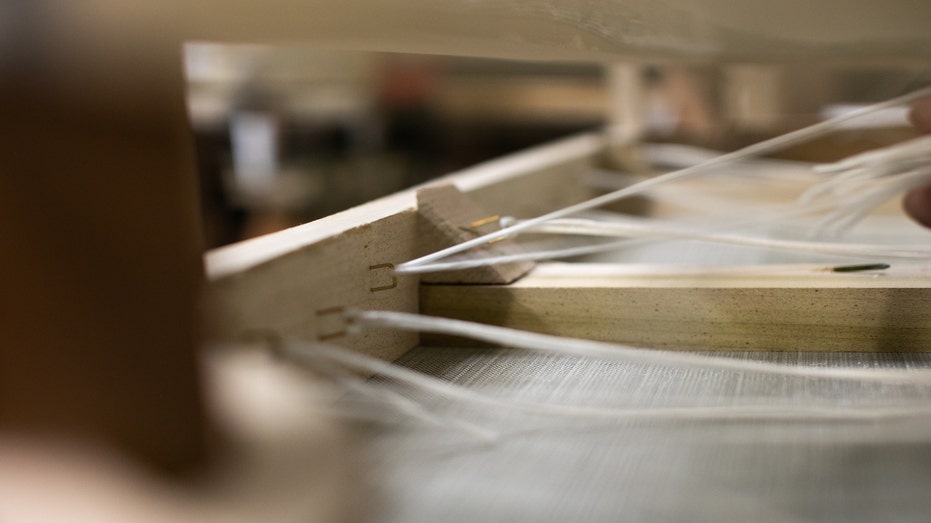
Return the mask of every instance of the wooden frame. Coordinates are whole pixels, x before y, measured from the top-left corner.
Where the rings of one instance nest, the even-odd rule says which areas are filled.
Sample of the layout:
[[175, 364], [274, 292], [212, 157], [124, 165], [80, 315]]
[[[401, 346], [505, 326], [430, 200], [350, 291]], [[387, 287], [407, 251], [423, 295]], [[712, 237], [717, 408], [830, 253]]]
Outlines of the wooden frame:
[[[293, 229], [211, 251], [205, 258], [210, 285], [208, 294], [210, 331], [213, 337], [234, 338], [269, 333], [336, 342], [391, 360], [418, 343], [417, 337], [408, 333], [371, 331], [348, 337], [338, 311], [348, 307], [419, 312], [419, 279], [414, 276], [393, 276], [390, 267], [413, 258], [431, 248], [418, 242], [416, 190], [408, 190]], [[579, 178], [597, 162], [604, 145], [601, 136], [585, 135], [492, 162], [445, 177], [440, 182], [453, 183], [482, 207], [513, 215], [534, 215], [588, 198], [589, 191]], [[514, 197], [525, 194], [532, 184], [534, 198]]]
[[[367, 2], [336, 0], [297, 2], [133, 2], [40, 0], [14, 3], [3, 10], [17, 30], [2, 33], [6, 140], [3, 219], [6, 346], [3, 352], [0, 454], [27, 465], [0, 479], [0, 492], [13, 514], [68, 513], [79, 498], [82, 512], [93, 507], [151, 514], [160, 500], [176, 520], [184, 509], [203, 520], [204, 507], [94, 451], [61, 454], [51, 442], [63, 437], [119, 448], [166, 472], [200, 472], [215, 441], [239, 441], [259, 469], [231, 473], [239, 479], [261, 481], [255, 487], [222, 481], [226, 498], [198, 487], [208, 504], [238, 503], [222, 513], [252, 514], [238, 509], [262, 497], [254, 507], [295, 513], [290, 503], [321, 503], [321, 514], [342, 512], [337, 493], [359, 484], [335, 452], [347, 439], [317, 423], [304, 423], [307, 395], [287, 390], [280, 396], [261, 394], [230, 396], [241, 423], [222, 438], [213, 438], [202, 403], [196, 348], [198, 343], [195, 304], [201, 275], [190, 145], [187, 139], [178, 48], [189, 40], [279, 43], [297, 41], [331, 47], [543, 59], [612, 59], [634, 56], [705, 60], [806, 59], [923, 63], [931, 46], [924, 15], [886, 3], [847, 9], [842, 0], [818, 3], [818, 12], [835, 15], [827, 26], [800, 0], [796, 9], [768, 2], [736, 11], [731, 2], [679, 0], [671, 3], [570, 1], [553, 10], [549, 1], [500, 6], [497, 2]], [[208, 307], [214, 338], [273, 333], [337, 342], [390, 359], [417, 343], [417, 336], [392, 332], [349, 334], [338, 313], [348, 307], [423, 311], [418, 278], [391, 275], [391, 266], [420, 254], [415, 193], [407, 192], [285, 232], [209, 253]], [[449, 177], [478, 204], [505, 214], [532, 215], [588, 197], [585, 186], [573, 179], [597, 161], [604, 148], [601, 138], [587, 135]], [[315, 451], [289, 454], [280, 489], [271, 484], [266, 466], [277, 467], [294, 441]], [[91, 507], [109, 500], [74, 494], [70, 487], [96, 485], [120, 497], [113, 506]], [[293, 470], [309, 471], [325, 489], [294, 479]], [[142, 509], [128, 508], [125, 494], [133, 489], [148, 495], [130, 496]], [[270, 491], [289, 502], [284, 508], [268, 503]], [[317, 438], [296, 437], [298, 426], [321, 434]], [[253, 376], [261, 363], [245, 361], [240, 367]], [[33, 490], [56, 503], [31, 503]], [[289, 495], [294, 488], [319, 495]], [[278, 408], [292, 397], [295, 409]], [[708, 16], [710, 7], [726, 17]], [[52, 441], [32, 436], [52, 433]], [[264, 409], [271, 397], [276, 409]]]
[[[391, 330], [349, 334], [339, 313], [347, 308], [392, 310], [454, 317], [525, 329], [660, 348], [778, 350], [927, 350], [931, 345], [931, 292], [924, 270], [904, 268], [877, 274], [840, 274], [809, 266], [790, 266], [776, 273], [681, 269], [658, 274], [655, 268], [542, 265], [519, 281], [508, 285], [422, 285], [415, 275], [392, 275], [391, 267], [442, 246], [421, 244], [417, 224], [416, 188], [290, 230], [213, 251], [207, 255], [213, 336], [232, 338], [271, 333], [334, 342], [392, 360], [419, 342], [416, 336]], [[447, 176], [435, 183], [452, 183], [490, 213], [532, 216], [590, 197], [580, 177], [602, 160], [606, 145], [600, 136], [584, 134]]]

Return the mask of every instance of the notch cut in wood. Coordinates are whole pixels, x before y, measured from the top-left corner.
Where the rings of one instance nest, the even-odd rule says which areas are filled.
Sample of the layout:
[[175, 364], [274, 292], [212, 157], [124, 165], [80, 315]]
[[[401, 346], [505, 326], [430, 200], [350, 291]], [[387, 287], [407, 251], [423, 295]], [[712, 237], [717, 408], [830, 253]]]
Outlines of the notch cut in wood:
[[[287, 230], [216, 249], [205, 257], [210, 281], [206, 295], [207, 337], [213, 340], [242, 340], [259, 334], [333, 343], [391, 361], [419, 343], [417, 334], [391, 329], [379, 329], [353, 333], [344, 323], [340, 311], [348, 308], [419, 313], [419, 276], [411, 274], [393, 274], [393, 267], [422, 255], [428, 249], [436, 250], [442, 246], [425, 244], [418, 233], [417, 190], [411, 189]], [[535, 216], [591, 198], [591, 190], [580, 180], [594, 167], [604, 145], [601, 135], [580, 135], [482, 164], [445, 177], [445, 181], [454, 183], [479, 210], [462, 218], [465, 226], [489, 215], [479, 209], [492, 209], [497, 213], [518, 216]], [[434, 211], [445, 212], [446, 208], [435, 204]], [[480, 230], [490, 230], [487, 223]]]
[[[418, 243], [423, 246], [423, 255], [499, 230], [499, 216], [486, 211], [451, 184], [444, 184], [417, 190], [417, 219]], [[422, 283], [478, 284], [507, 284], [513, 282], [531, 270], [535, 266], [531, 260], [511, 263], [490, 265], [471, 269], [422, 274], [420, 278]], [[512, 241], [504, 239], [467, 252], [478, 259], [518, 253], [519, 249]]]

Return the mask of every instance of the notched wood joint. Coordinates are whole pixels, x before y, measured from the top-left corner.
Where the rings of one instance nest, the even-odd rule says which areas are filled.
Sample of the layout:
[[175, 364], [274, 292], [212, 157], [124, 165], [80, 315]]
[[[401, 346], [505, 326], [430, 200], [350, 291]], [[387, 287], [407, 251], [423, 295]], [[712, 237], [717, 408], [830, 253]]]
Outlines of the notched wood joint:
[[369, 270], [371, 277], [371, 285], [369, 291], [372, 293], [394, 289], [398, 286], [398, 277], [393, 272], [395, 266], [391, 263], [384, 263], [369, 266]]
[[318, 309], [315, 314], [317, 321], [317, 341], [326, 341], [342, 337], [347, 335], [347, 330], [344, 315], [346, 307], [340, 306]]
[[[420, 254], [427, 254], [499, 230], [500, 216], [486, 211], [453, 185], [447, 184], [424, 188], [417, 191], [417, 202], [418, 206], [417, 221], [418, 245]], [[471, 269], [423, 274], [420, 279], [423, 283], [490, 284], [505, 284], [513, 282], [534, 268], [533, 261], [523, 261], [485, 266]], [[487, 258], [521, 252], [515, 243], [503, 237], [494, 239], [483, 247], [469, 251], [470, 255], [479, 258]]]

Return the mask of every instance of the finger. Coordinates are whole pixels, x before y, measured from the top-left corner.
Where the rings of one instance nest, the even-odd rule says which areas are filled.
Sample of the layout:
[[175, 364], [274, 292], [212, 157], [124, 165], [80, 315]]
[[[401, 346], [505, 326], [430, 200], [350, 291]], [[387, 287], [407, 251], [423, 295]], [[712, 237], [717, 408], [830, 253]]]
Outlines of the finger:
[[903, 200], [903, 207], [907, 215], [923, 226], [931, 228], [931, 187], [922, 187], [908, 192]]
[[913, 104], [909, 116], [910, 121], [919, 132], [927, 134], [931, 134], [931, 98], [925, 98]]

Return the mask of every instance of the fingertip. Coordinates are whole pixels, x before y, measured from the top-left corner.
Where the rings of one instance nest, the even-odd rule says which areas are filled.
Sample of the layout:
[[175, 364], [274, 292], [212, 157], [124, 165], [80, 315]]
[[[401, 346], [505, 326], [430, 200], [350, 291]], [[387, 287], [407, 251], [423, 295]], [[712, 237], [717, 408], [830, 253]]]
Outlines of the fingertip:
[[931, 98], [926, 98], [916, 102], [913, 104], [909, 113], [909, 119], [913, 126], [921, 133], [931, 133]]
[[918, 223], [928, 228], [931, 228], [931, 187], [922, 187], [924, 188], [914, 189], [908, 192], [903, 199], [902, 205], [906, 214]]

